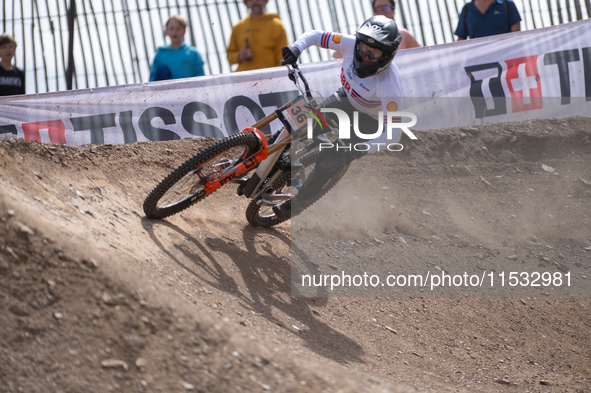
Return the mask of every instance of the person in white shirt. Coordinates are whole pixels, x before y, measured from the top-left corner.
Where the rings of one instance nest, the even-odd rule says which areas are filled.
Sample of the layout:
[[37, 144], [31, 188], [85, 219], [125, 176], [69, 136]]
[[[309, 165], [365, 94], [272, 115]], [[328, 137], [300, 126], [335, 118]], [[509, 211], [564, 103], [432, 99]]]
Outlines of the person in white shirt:
[[[386, 117], [378, 119], [380, 110], [384, 116], [389, 111], [397, 111], [401, 105], [401, 82], [398, 68], [392, 61], [400, 45], [402, 37], [395, 21], [380, 15], [372, 17], [363, 23], [354, 36], [331, 32], [307, 31], [292, 44], [282, 49], [284, 64], [295, 64], [299, 56], [304, 50], [313, 45], [338, 51], [343, 55], [342, 67], [340, 77], [342, 87], [321, 106], [340, 109], [352, 115], [356, 110], [360, 115], [360, 122], [369, 134], [379, 129], [379, 120], [387, 121]], [[296, 197], [279, 205], [274, 206], [273, 210], [279, 219], [283, 219], [299, 214], [327, 183], [353, 160], [367, 153], [363, 151], [326, 149], [321, 152], [310, 181], [303, 185]], [[353, 144], [360, 142], [368, 142], [351, 132], [352, 138], [344, 142]], [[402, 134], [400, 130], [392, 136], [391, 143], [398, 143]], [[385, 124], [382, 130], [386, 130]]]

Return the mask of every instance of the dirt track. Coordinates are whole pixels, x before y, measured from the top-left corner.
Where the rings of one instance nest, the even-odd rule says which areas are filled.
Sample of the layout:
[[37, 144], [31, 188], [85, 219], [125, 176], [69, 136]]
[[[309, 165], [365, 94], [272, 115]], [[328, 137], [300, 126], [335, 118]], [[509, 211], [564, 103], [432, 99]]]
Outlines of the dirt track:
[[[230, 186], [181, 214], [159, 222], [145, 219], [141, 207], [144, 197], [161, 178], [210, 140], [196, 140], [79, 147], [0, 140], [0, 290], [0, 392], [136, 392], [230, 391], [315, 392], [324, 391], [591, 392], [591, 302], [589, 297], [473, 297], [433, 298], [421, 296], [408, 297], [298, 298], [290, 297], [290, 223], [271, 229], [250, 228], [243, 215], [248, 201], [234, 196]], [[424, 132], [403, 154], [377, 154], [354, 164], [331, 198], [348, 208], [354, 179], [366, 178], [366, 193], [380, 200], [396, 214], [357, 214], [355, 226], [309, 224], [315, 236], [326, 236], [304, 252], [316, 252], [338, 242], [383, 240], [370, 251], [390, 256], [405, 267], [424, 260], [446, 269], [461, 260], [531, 264], [547, 270], [572, 270], [582, 288], [591, 275], [591, 126], [586, 118], [571, 118]], [[337, 247], [316, 262], [338, 266]]]

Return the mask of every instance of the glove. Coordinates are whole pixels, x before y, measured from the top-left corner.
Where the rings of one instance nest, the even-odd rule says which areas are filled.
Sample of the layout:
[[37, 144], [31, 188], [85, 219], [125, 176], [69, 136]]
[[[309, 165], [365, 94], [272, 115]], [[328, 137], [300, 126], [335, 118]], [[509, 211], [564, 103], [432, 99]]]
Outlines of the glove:
[[282, 55], [284, 59], [283, 64], [289, 64], [293, 65], [297, 63], [298, 58], [301, 53], [299, 49], [295, 46], [294, 45], [290, 45], [282, 48]]

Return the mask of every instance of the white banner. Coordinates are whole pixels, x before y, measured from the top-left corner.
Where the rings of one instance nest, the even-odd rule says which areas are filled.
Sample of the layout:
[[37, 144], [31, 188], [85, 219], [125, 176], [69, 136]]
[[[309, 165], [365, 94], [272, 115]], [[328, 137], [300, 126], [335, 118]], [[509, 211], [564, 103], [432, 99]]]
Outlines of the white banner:
[[[473, 125], [489, 122], [518, 121], [537, 118], [561, 118], [575, 115], [588, 116], [591, 106], [591, 20], [586, 20], [543, 29], [400, 51], [394, 59], [401, 73], [404, 98], [402, 110], [415, 113], [418, 117], [417, 130]], [[42, 94], [5, 97], [0, 98], [0, 133], [16, 134], [28, 140], [79, 145], [91, 143], [119, 144], [140, 141], [155, 141], [208, 136], [221, 137], [238, 132], [273, 111], [298, 93], [283, 67], [216, 76]], [[328, 96], [340, 87], [340, 60], [302, 65], [312, 89], [322, 96]], [[268, 133], [277, 129], [269, 128], [262, 130]]]

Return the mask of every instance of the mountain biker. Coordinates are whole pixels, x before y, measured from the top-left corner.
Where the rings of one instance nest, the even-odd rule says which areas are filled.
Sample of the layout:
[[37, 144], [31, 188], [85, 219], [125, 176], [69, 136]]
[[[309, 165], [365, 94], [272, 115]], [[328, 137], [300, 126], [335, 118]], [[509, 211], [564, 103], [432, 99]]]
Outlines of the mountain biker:
[[[343, 55], [340, 78], [342, 87], [320, 106], [345, 110], [353, 120], [352, 112], [359, 112], [359, 122], [366, 130], [367, 135], [373, 133], [378, 129], [379, 111], [383, 112], [384, 122], [388, 121], [385, 116], [388, 111], [396, 111], [401, 103], [401, 82], [398, 68], [392, 61], [398, 49], [402, 38], [395, 21], [381, 15], [370, 18], [361, 25], [354, 36], [322, 31], [308, 31], [296, 40], [292, 45], [282, 48], [284, 64], [295, 64], [302, 51], [313, 45], [338, 51]], [[299, 191], [297, 196], [272, 208], [279, 219], [287, 219], [300, 213], [311, 199], [336, 175], [349, 165], [352, 160], [359, 158], [367, 153], [363, 151], [337, 149], [323, 149], [319, 155], [314, 172]], [[350, 140], [344, 142], [353, 145], [359, 142], [367, 142], [352, 131]], [[398, 143], [402, 134], [394, 132], [390, 143]]]

